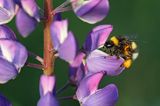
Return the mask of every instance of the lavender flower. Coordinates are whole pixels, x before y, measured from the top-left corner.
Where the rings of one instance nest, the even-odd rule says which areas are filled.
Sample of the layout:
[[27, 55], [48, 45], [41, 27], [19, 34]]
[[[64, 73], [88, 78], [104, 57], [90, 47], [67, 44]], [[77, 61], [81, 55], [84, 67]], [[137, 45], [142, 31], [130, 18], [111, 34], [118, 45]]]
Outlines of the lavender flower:
[[15, 33], [8, 27], [5, 25], [0, 25], [0, 39], [4, 39], [17, 40]]
[[18, 72], [15, 66], [11, 63], [4, 59], [0, 57], [0, 84], [3, 84], [7, 82], [12, 79], [13, 79], [17, 76]]
[[35, 17], [31, 17], [27, 14], [25, 12], [23, 9], [19, 9], [19, 10], [16, 16], [16, 22], [17, 28], [20, 33], [23, 37], [27, 37], [33, 30], [34, 32], [35, 27], [36, 29], [37, 23], [37, 21], [33, 18]]
[[[75, 95], [63, 97], [59, 97], [59, 99], [74, 99], [78, 100], [81, 106], [114, 106], [118, 99], [118, 90], [115, 84], [110, 84], [105, 87], [101, 89], [98, 89], [99, 84], [104, 76], [114, 76], [118, 75], [126, 68], [130, 67], [133, 60], [138, 56], [137, 47], [136, 43], [124, 37], [113, 37], [107, 41], [108, 38], [113, 29], [112, 25], [100, 25], [92, 29], [82, 47], [79, 50], [78, 44], [72, 32], [68, 30], [68, 20], [62, 20], [59, 13], [64, 11], [73, 10], [74, 12], [81, 20], [90, 24], [94, 24], [101, 21], [108, 15], [109, 7], [109, 0], [67, 0], [62, 4], [53, 10], [52, 9], [52, 0], [45, 0], [44, 3], [44, 16], [43, 16], [45, 28], [44, 33], [44, 58], [41, 57], [29, 51], [29, 55], [41, 63], [26, 63], [28, 57], [28, 52], [26, 48], [18, 41], [14, 32], [8, 27], [5, 24], [9, 23], [16, 15], [16, 25], [19, 32], [23, 37], [27, 37], [36, 27], [41, 18], [40, 15], [40, 9], [35, 0], [0, 0], [0, 84], [3, 84], [16, 77], [20, 71], [22, 67], [26, 64], [26, 66], [38, 69], [43, 70], [43, 74], [40, 78], [39, 85], [40, 98], [36, 106], [59, 106], [58, 99], [57, 101], [56, 95], [64, 90], [71, 84], [76, 86], [76, 90]], [[54, 73], [54, 66], [52, 66], [55, 62], [56, 56], [63, 60], [69, 63], [69, 81], [61, 88], [55, 93], [56, 79]], [[4, 96], [0, 95], [0, 106], [12, 106], [11, 104]]]
[[84, 54], [86, 53], [81, 52], [79, 53], [78, 53], [76, 57], [74, 59], [69, 65], [69, 75], [70, 79], [69, 79], [71, 84], [75, 85], [79, 85], [79, 83], [83, 78], [85, 75], [85, 69], [86, 71], [84, 64], [82, 62], [86, 55]]
[[77, 43], [72, 32], [68, 32], [68, 22], [67, 20], [63, 20], [61, 21], [54, 21], [51, 26], [51, 34], [52, 40], [54, 44], [54, 49], [58, 52], [58, 56], [62, 59], [68, 62], [74, 61], [73, 60], [75, 57], [77, 49]]
[[[70, 78], [71, 82], [75, 82], [77, 83], [81, 80], [79, 78], [83, 79], [82, 78], [84, 77], [84, 74], [77, 74], [80, 73], [85, 73], [85, 75], [92, 73], [95, 73], [103, 71], [104, 72], [108, 75], [112, 76], [119, 75], [124, 69], [124, 67], [122, 65], [124, 61], [124, 59], [120, 57], [121, 58], [117, 58], [117, 56], [111, 56], [108, 54], [98, 49], [104, 45], [112, 30], [112, 25], [101, 25], [96, 27], [90, 32], [90, 33], [87, 38], [83, 46], [83, 50], [78, 54], [81, 54], [81, 56], [77, 55], [70, 65]], [[79, 80], [77, 80], [78, 78]]]
[[99, 50], [94, 50], [94, 51], [90, 53], [86, 60], [86, 66], [89, 72], [95, 73], [98, 72], [102, 71], [106, 72], [107, 75], [111, 76], [115, 76], [120, 74], [124, 69], [123, 65], [122, 65], [124, 61], [124, 59], [120, 57], [119, 59], [117, 56], [111, 56]]
[[0, 106], [12, 106], [12, 105], [9, 100], [7, 100], [4, 96], [0, 94]]
[[38, 21], [40, 21], [39, 10], [39, 8], [36, 2], [36, 0], [21, 0], [21, 3], [22, 7], [24, 10], [29, 16], [33, 17]]
[[56, 79], [55, 81], [55, 76], [50, 76], [42, 75], [40, 79], [40, 96], [41, 96], [39, 101], [38, 102], [37, 106], [59, 106], [58, 103], [57, 99], [56, 101], [54, 90], [55, 92], [54, 88], [55, 90], [55, 83]]
[[16, 6], [13, 0], [0, 0], [0, 25], [3, 24], [5, 24], [9, 22], [14, 18], [16, 10]]
[[38, 5], [37, 5], [35, 0], [23, 0], [19, 1], [11, 0], [1, 0], [0, 3], [0, 25], [5, 24], [11, 21], [16, 14], [16, 23], [18, 30], [23, 37], [27, 37], [35, 28], [37, 24], [37, 21], [40, 21], [39, 10], [39, 9]]
[[5, 83], [11, 79], [14, 79], [20, 70], [24, 65], [28, 57], [28, 53], [25, 47], [17, 41], [15, 35], [11, 29], [6, 26], [0, 26], [0, 83]]
[[75, 13], [79, 18], [85, 22], [92, 24], [94, 24], [102, 20], [107, 16], [109, 9], [109, 1], [107, 0], [71, 0], [73, 9]]
[[120, 67], [123, 62], [123, 59], [121, 58], [116, 58], [116, 56], [111, 56], [107, 54], [100, 50], [98, 49], [103, 46], [110, 34], [112, 30], [112, 25], [101, 25], [96, 27], [90, 32], [90, 33], [87, 38], [86, 41], [83, 46], [84, 52], [86, 52], [87, 57], [85, 61], [86, 65], [86, 66], [88, 69], [88, 71], [93, 72], [104, 71], [108, 74], [106, 75], [117, 75], [121, 69]]
[[100, 73], [96, 73], [85, 77], [80, 83], [76, 92], [76, 96], [81, 105], [82, 106], [114, 106], [118, 98], [118, 92], [117, 88], [114, 84], [110, 84], [105, 87], [102, 89], [98, 89], [98, 86], [104, 74], [103, 72], [98, 72]]

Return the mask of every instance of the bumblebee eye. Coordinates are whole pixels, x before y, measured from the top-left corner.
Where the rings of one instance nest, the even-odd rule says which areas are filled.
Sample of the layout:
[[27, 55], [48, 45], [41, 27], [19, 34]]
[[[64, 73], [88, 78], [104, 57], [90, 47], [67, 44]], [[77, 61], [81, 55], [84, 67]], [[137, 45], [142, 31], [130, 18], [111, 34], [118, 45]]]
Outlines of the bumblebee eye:
[[134, 41], [133, 43], [132, 41], [131, 46], [133, 50], [137, 49], [137, 45]]
[[105, 45], [106, 48], [110, 48], [114, 46], [113, 43], [109, 42], [106, 42]]

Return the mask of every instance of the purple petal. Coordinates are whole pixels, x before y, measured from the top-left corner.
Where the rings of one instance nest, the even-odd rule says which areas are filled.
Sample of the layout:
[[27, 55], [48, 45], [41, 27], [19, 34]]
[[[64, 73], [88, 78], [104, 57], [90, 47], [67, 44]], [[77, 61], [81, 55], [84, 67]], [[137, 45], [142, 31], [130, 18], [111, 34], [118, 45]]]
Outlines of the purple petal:
[[41, 97], [45, 95], [49, 92], [53, 92], [55, 85], [55, 77], [54, 76], [50, 76], [42, 75], [40, 79], [40, 93]]
[[37, 106], [59, 106], [58, 102], [55, 97], [54, 97], [52, 93], [47, 93], [47, 94], [40, 98], [40, 100], [38, 102]]
[[69, 73], [70, 83], [74, 85], [79, 85], [79, 82], [84, 78], [85, 74], [85, 69], [83, 63], [81, 63], [80, 66], [76, 67], [69, 66]]
[[[24, 10], [20, 9], [19, 10], [16, 16], [16, 22], [17, 28], [20, 33], [23, 37], [27, 37], [33, 30], [34, 32], [34, 28], [35, 29], [37, 25], [37, 21], [33, 18], [29, 16], [29, 15], [24, 12]], [[28, 0], [23, 0], [26, 1]]]
[[116, 86], [117, 85], [111, 84], [109, 85], [104, 88], [97, 91], [93, 94], [86, 98], [87, 99], [83, 101], [82, 106], [115, 106], [116, 103], [118, 99], [118, 90]]
[[86, 55], [85, 53], [81, 52], [76, 55], [78, 56], [76, 56], [71, 64], [72, 67], [79, 67]]
[[58, 13], [54, 15], [54, 21], [61, 21], [62, 19], [62, 17], [60, 13]]
[[88, 51], [89, 52], [94, 50], [103, 45], [104, 45], [104, 44], [109, 36], [113, 28], [112, 25], [101, 25], [96, 27], [95, 27], [88, 36], [83, 47], [84, 47], [85, 51]]
[[120, 58], [119, 58], [116, 56], [110, 56], [107, 54], [99, 50], [94, 50], [87, 58], [86, 60], [86, 64], [89, 71], [94, 73], [102, 71], [104, 71], [108, 74], [107, 75], [113, 76], [118, 75], [122, 72], [124, 68], [121, 67], [124, 61], [124, 59]]
[[77, 49], [77, 43], [74, 36], [72, 32], [70, 32], [69, 31], [68, 36], [61, 46], [59, 47], [58, 52], [60, 58], [68, 62], [72, 62], [74, 59], [76, 55]]
[[27, 59], [28, 55], [28, 53], [25, 47], [21, 44], [16, 41], [10, 40], [0, 40], [0, 49], [2, 53], [3, 58], [4, 58], [15, 65], [17, 69], [19, 69], [24, 66], [25, 63]]
[[79, 85], [77, 90], [76, 95], [79, 101], [81, 101], [86, 97], [94, 93], [97, 89], [100, 82], [102, 78], [104, 73], [102, 72], [101, 72], [88, 76], [81, 81]]
[[0, 94], [0, 106], [12, 106], [12, 105], [8, 99], [7, 98]]
[[15, 78], [18, 73], [14, 65], [9, 62], [6, 60], [0, 57], [0, 83], [3, 84], [9, 81], [10, 80]]
[[22, 6], [25, 11], [26, 13], [27, 11], [27, 15], [28, 14], [32, 17], [33, 17], [38, 21], [40, 21], [39, 10], [39, 8], [36, 2], [36, 0], [21, 0], [21, 2]]
[[0, 39], [5, 39], [16, 40], [16, 36], [14, 32], [8, 27], [5, 25], [1, 25], [0, 28]]
[[21, 0], [13, 0], [15, 4], [21, 5]]
[[57, 50], [58, 50], [59, 46], [64, 42], [68, 35], [68, 21], [67, 20], [63, 20], [61, 21], [54, 21], [51, 26], [51, 35], [54, 46], [54, 49]]
[[75, 58], [73, 62], [70, 64], [69, 69], [69, 74], [70, 80], [72, 84], [76, 85], [80, 82], [78, 81], [82, 81], [81, 80], [84, 76], [84, 66], [82, 62], [84, 57], [85, 57], [85, 54], [82, 52], [80, 52]]
[[76, 0], [78, 1], [74, 1], [72, 4], [73, 9], [76, 14], [82, 21], [92, 24], [94, 24], [102, 20], [107, 16], [109, 9], [109, 1], [107, 0], [89, 0], [83, 1], [85, 0], [81, 1], [83, 0]]
[[14, 4], [13, 0], [0, 0], [0, 25], [5, 24], [11, 21], [15, 15], [15, 2]]

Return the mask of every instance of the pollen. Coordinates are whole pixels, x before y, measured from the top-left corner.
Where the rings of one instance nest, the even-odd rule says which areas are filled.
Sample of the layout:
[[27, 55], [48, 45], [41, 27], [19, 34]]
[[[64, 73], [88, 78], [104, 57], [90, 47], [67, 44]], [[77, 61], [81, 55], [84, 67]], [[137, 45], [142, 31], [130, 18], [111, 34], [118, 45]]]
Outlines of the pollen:
[[111, 39], [111, 41], [112, 41], [114, 45], [118, 46], [119, 44], [119, 39], [118, 41], [117, 37], [113, 36]]
[[124, 47], [124, 53], [126, 56], [129, 55], [129, 51], [128, 53], [130, 46], [128, 45]]
[[123, 64], [124, 67], [126, 68], [130, 68], [132, 63], [132, 60], [130, 59], [126, 60], [125, 60]]
[[131, 46], [133, 50], [137, 49], [137, 45], [134, 41], [133, 43], [132, 41]]

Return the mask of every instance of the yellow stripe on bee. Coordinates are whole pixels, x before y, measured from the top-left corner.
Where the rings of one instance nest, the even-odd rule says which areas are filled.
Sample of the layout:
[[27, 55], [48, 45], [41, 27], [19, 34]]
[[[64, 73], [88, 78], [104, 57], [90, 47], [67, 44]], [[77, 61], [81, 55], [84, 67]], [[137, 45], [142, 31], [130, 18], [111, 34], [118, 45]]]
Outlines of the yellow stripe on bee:
[[130, 68], [132, 63], [132, 60], [130, 59], [128, 59], [124, 61], [123, 66], [126, 68]]
[[124, 48], [124, 53], [126, 56], [129, 55], [129, 50], [127, 50], [131, 47], [128, 45], [127, 44]]
[[117, 37], [113, 36], [112, 38], [111, 36], [111, 40], [114, 44], [114, 45], [118, 46], [119, 44], [119, 39], [118, 41]]

